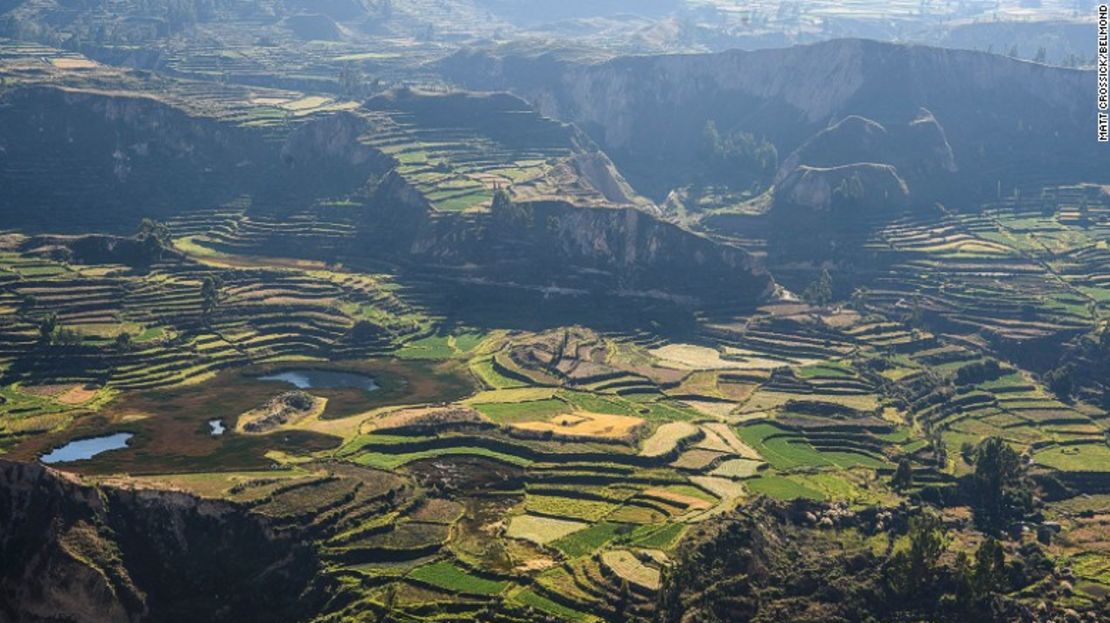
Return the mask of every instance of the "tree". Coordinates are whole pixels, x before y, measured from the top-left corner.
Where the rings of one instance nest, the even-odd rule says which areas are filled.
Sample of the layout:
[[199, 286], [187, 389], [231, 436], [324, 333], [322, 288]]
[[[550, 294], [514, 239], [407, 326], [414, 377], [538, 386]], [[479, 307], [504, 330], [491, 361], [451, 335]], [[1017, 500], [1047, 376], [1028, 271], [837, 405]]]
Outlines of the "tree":
[[857, 311], [864, 312], [867, 310], [867, 299], [870, 291], [864, 286], [860, 286], [853, 291], [850, 299], [851, 307]]
[[54, 343], [56, 331], [58, 324], [57, 314], [53, 312], [49, 312], [39, 323], [39, 340], [41, 344], [50, 345]]
[[1045, 373], [1043, 378], [1046, 385], [1053, 393], [1063, 400], [1069, 400], [1074, 389], [1074, 378], [1076, 371], [1074, 363], [1066, 363], [1058, 367], [1052, 369]]
[[1042, 64], [1046, 63], [1046, 49], [1042, 46], [1037, 48], [1034, 58], [1034, 62]]
[[140, 224], [138, 235], [141, 238], [152, 237], [163, 243], [168, 243], [170, 239], [170, 230], [165, 224], [148, 218], [143, 218]]
[[502, 223], [510, 225], [531, 227], [534, 223], [534, 215], [532, 209], [526, 204], [517, 203], [512, 200], [508, 190], [501, 188], [497, 188], [494, 193], [491, 204], [491, 213], [496, 220]]
[[948, 458], [948, 453], [947, 444], [939, 432], [935, 432], [929, 435], [929, 442], [934, 458], [936, 466], [943, 469], [947, 466]]
[[140, 223], [139, 230], [135, 237], [142, 246], [142, 256], [139, 260], [148, 265], [160, 260], [166, 250], [173, 242], [169, 228], [165, 224], [145, 217]]
[[353, 343], [362, 344], [369, 342], [381, 333], [380, 327], [369, 320], [361, 319], [354, 323], [349, 334]]
[[125, 331], [123, 331], [116, 335], [113, 345], [115, 350], [119, 352], [129, 352], [133, 346], [133, 342], [131, 334]]
[[895, 555], [893, 561], [895, 572], [893, 579], [899, 592], [907, 596], [924, 596], [932, 589], [939, 559], [946, 547], [946, 541], [941, 520], [937, 514], [927, 511], [910, 519], [908, 536], [910, 541], [909, 549]]
[[201, 298], [202, 315], [207, 319], [218, 306], [220, 301], [220, 290], [221, 283], [218, 277], [213, 275], [206, 275], [202, 283], [200, 292]]
[[1013, 522], [1021, 519], [1033, 509], [1034, 503], [1032, 486], [1027, 477], [1025, 465], [1020, 455], [1000, 437], [990, 437], [979, 444], [975, 451], [975, 471], [972, 476], [975, 519], [981, 529], [991, 534], [996, 534]]
[[513, 208], [513, 203], [507, 190], [503, 188], [498, 187], [494, 192], [491, 203], [491, 211], [495, 214], [500, 214], [509, 212]]
[[913, 485], [913, 475], [912, 466], [909, 458], [903, 457], [899, 461], [896, 469], [891, 481], [892, 486], [899, 491], [907, 489]]
[[982, 598], [1003, 589], [1006, 581], [1005, 555], [1002, 545], [992, 537], [988, 537], [980, 546], [976, 552], [973, 573], [973, 591], [976, 596]]
[[827, 269], [823, 269], [818, 279], [809, 285], [803, 292], [802, 297], [804, 301], [812, 305], [819, 306], [824, 306], [829, 304], [832, 300], [832, 279], [830, 274]]

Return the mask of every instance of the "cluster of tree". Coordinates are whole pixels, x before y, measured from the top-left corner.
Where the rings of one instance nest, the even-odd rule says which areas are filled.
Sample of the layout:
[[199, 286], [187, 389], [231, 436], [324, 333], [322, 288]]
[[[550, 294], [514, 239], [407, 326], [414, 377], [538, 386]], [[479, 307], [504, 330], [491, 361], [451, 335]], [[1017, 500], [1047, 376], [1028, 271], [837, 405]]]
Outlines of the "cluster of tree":
[[970, 478], [969, 492], [977, 526], [986, 533], [997, 535], [1031, 515], [1037, 507], [1033, 484], [1028, 476], [1026, 463], [1021, 455], [1002, 439], [998, 437], [989, 437], [974, 447], [965, 446], [962, 451], [965, 461], [974, 465], [974, 471]]
[[[84, 336], [78, 331], [62, 326], [56, 313], [50, 312], [38, 321], [39, 346], [43, 348], [57, 347], [62, 348], [74, 348], [80, 346], [84, 343]], [[130, 333], [123, 331], [116, 335], [108, 347], [118, 352], [129, 352], [134, 346], [133, 338]]]
[[171, 233], [167, 225], [145, 217], [141, 222], [135, 238], [139, 244], [139, 255], [136, 259], [138, 263], [148, 266], [162, 259], [166, 252], [171, 246]]
[[497, 188], [494, 192], [491, 204], [491, 214], [495, 221], [506, 225], [532, 227], [535, 219], [532, 209], [526, 204], [514, 202], [506, 188]]
[[[951, 564], [942, 564], [942, 557], [949, 549], [949, 539], [939, 515], [926, 511], [910, 519], [908, 532], [909, 548], [892, 555], [888, 565], [892, 589], [908, 604], [936, 604], [939, 611], [957, 615], [965, 620], [981, 619], [990, 621], [1005, 620], [1015, 612], [1013, 604], [1007, 604], [1004, 595], [1028, 586], [1042, 579], [1053, 571], [1054, 565], [1035, 542], [1018, 546], [1008, 560], [1003, 544], [992, 536], [984, 539], [972, 555], [963, 550], [957, 552]], [[928, 606], [918, 605], [915, 609], [926, 612]]]
[[386, 87], [381, 78], [370, 78], [361, 70], [356, 62], [347, 62], [341, 67], [338, 78], [341, 96], [356, 99], [364, 98], [384, 91]]
[[[61, 326], [56, 313], [50, 312], [39, 321], [39, 343], [41, 347], [75, 348], [82, 345], [84, 341], [82, 334], [75, 330]], [[117, 352], [129, 352], [134, 346], [133, 336], [125, 330], [116, 335], [108, 347]]]
[[1104, 326], [1099, 330], [1072, 343], [1057, 364], [1042, 375], [1042, 380], [1048, 388], [1062, 400], [1082, 399], [1098, 404], [1104, 408], [1110, 408], [1110, 326]]
[[823, 269], [818, 278], [813, 282], [808, 285], [801, 295], [802, 300], [811, 305], [823, 307], [829, 305], [833, 299], [833, 283], [831, 275], [827, 269]]
[[994, 359], [985, 359], [968, 364], [961, 367], [957, 370], [954, 376], [954, 380], [957, 385], [966, 385], [985, 382], [995, 379], [1002, 373], [1002, 368], [999, 362]]
[[674, 565], [665, 571], [655, 616], [656, 623], [779, 621], [806, 623], [822, 621], [927, 621], [940, 622], [1033, 620], [1033, 611], [1009, 595], [1035, 585], [1053, 572], [1053, 564], [1037, 543], [1007, 545], [989, 536], [974, 548], [954, 551], [952, 534], [937, 514], [925, 509], [893, 520], [888, 528], [891, 538], [904, 535], [909, 547], [885, 555], [866, 548], [846, 553], [838, 540], [821, 531], [799, 525], [800, 502], [785, 504], [762, 500], [744, 511], [703, 524], [677, 552]]
[[714, 121], [706, 121], [698, 154], [704, 184], [723, 184], [734, 189], [751, 189], [757, 192], [765, 188], [773, 177], [778, 166], [778, 153], [774, 145], [765, 139], [757, 138], [751, 133], [738, 130], [732, 132], [725, 136], [720, 133]]
[[354, 323], [350, 331], [349, 336], [351, 341], [356, 344], [364, 344], [370, 342], [381, 334], [382, 328], [369, 320], [361, 319]]
[[52, 347], [71, 348], [81, 345], [83, 339], [80, 333], [75, 330], [60, 326], [56, 312], [49, 312], [39, 321], [39, 345], [45, 347]]
[[1070, 401], [1075, 388], [1075, 383], [1074, 381], [1077, 369], [1074, 363], [1068, 362], [1047, 371], [1043, 376], [1043, 380], [1048, 389], [1053, 392], [1056, 396], [1065, 401]]
[[113, 339], [113, 348], [119, 352], [130, 352], [134, 346], [133, 338], [129, 332], [122, 331]]
[[891, 479], [891, 487], [898, 491], [905, 491], [913, 486], [914, 478], [912, 466], [912, 462], [908, 457], [904, 457], [899, 460], [895, 471]]

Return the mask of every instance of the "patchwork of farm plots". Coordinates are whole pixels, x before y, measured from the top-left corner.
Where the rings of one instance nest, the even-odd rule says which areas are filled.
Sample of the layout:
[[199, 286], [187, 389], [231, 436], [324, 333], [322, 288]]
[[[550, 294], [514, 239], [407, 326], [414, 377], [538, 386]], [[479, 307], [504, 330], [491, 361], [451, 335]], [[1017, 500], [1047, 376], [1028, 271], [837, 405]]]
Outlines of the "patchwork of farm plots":
[[[663, 574], [685, 532], [758, 496], [836, 502], [852, 508], [894, 505], [916, 490], [956, 486], [962, 449], [994, 434], [1025, 453], [1035, 474], [1053, 474], [1060, 487], [1096, 500], [1110, 493], [1105, 413], [1082, 402], [1061, 403], [1030, 374], [992, 356], [983, 341], [958, 331], [933, 333], [892, 320], [904, 298], [958, 326], [1019, 340], [1091, 327], [1102, 315], [1099, 244], [1080, 237], [1097, 235], [1099, 211], [1086, 208], [1087, 228], [1002, 206], [975, 217], [948, 216], [944, 237], [916, 231], [909, 220], [889, 227], [880, 234], [891, 253], [922, 256], [914, 292], [878, 286], [855, 311], [783, 302], [734, 319], [718, 314], [682, 343], [647, 334], [605, 334], [577, 326], [537, 332], [444, 329], [387, 276], [364, 274], [316, 261], [258, 257], [251, 236], [295, 238], [304, 227], [256, 219], [233, 207], [172, 222], [181, 256], [171, 252], [148, 268], [59, 262], [54, 244], [7, 235], [0, 261], [0, 343], [4, 450], [26, 453], [43, 434], [52, 440], [113, 430], [135, 431], [134, 445], [68, 467], [92, 477], [130, 472], [137, 480], [239, 501], [285, 526], [306, 530], [349, 597], [348, 614], [391, 608], [415, 616], [437, 611], [470, 618], [494, 605], [503, 620], [535, 620], [537, 610], [560, 620], [591, 621], [627, 609], [649, 615]], [[247, 435], [237, 432], [237, 418], [266, 406], [282, 388], [255, 384], [224, 369], [244, 365], [270, 371], [304, 360], [351, 361], [352, 369], [373, 370], [389, 400], [310, 388], [305, 393], [327, 398], [327, 410], [281, 422], [276, 432]], [[889, 483], [897, 465], [905, 460], [911, 466], [912, 484], [896, 492]], [[438, 389], [427, 384], [462, 371], [469, 383]], [[48, 312], [53, 312], [66, 339], [41, 334]], [[1100, 560], [1082, 560], [1092, 586], [1100, 586]], [[205, 423], [214, 416], [224, 423], [223, 439], [213, 438]], [[317, 225], [345, 235], [340, 217]], [[215, 297], [204, 295], [206, 278], [217, 285]], [[1061, 302], [1083, 295], [1084, 305], [1068, 307]], [[912, 273], [914, 258], [896, 269]]]
[[[751, 316], [706, 324], [694, 342], [676, 343], [645, 335], [608, 335], [577, 327], [539, 332], [435, 332], [432, 322], [402, 301], [384, 277], [332, 271], [317, 265], [245, 266], [251, 256], [215, 255], [209, 263], [183, 258], [162, 261], [141, 274], [121, 267], [68, 265], [14, 249], [4, 254], [5, 311], [7, 443], [16, 447], [36, 431], [61, 429], [80, 412], [148, 413], [132, 423], [146, 444], [105, 454], [78, 467], [86, 474], [118, 473], [132, 453], [158, 448], [158, 410], [123, 401], [156, 387], [166, 408], [209, 415], [217, 404], [187, 401], [189, 391], [230, 396], [236, 386], [227, 376], [205, 381], [204, 373], [230, 364], [286, 362], [307, 357], [361, 359], [387, 353], [408, 361], [462, 367], [477, 387], [454, 396], [416, 397], [362, 407], [351, 401], [344, 410], [287, 422], [279, 433], [248, 436], [268, 460], [214, 473], [175, 472], [171, 463], [139, 479], [245, 503], [279, 523], [306, 529], [318, 543], [330, 571], [353, 591], [350, 612], [392, 607], [414, 615], [445, 607], [458, 616], [473, 616], [495, 602], [502, 615], [528, 621], [539, 610], [559, 619], [589, 621], [627, 607], [647, 615], [672, 552], [691, 525], [759, 496], [837, 501], [855, 507], [896, 504], [902, 497], [888, 485], [897, 462], [911, 461], [914, 488], [954, 484], [955, 450], [989, 435], [1000, 435], [1031, 454], [1037, 470], [1055, 470], [1069, 487], [1096, 494], [1110, 488], [1098, 471], [1106, 456], [1102, 415], [1055, 400], [1030, 376], [958, 343], [875, 316], [789, 304], [766, 307]], [[36, 319], [48, 305], [80, 338], [73, 365], [48, 367], [50, 346], [36, 345]], [[235, 441], [235, 418], [264, 403], [267, 392], [254, 388], [241, 394], [221, 416]], [[220, 275], [219, 304], [204, 313], [199, 289], [205, 274]], [[351, 332], [358, 318], [374, 322], [369, 343], [352, 342]], [[111, 347], [120, 330], [134, 334], [132, 350], [118, 353]], [[204, 426], [197, 418], [176, 434]], [[148, 364], [160, 352], [166, 366]]]
[[[496, 188], [511, 188], [515, 195], [534, 199], [554, 196], [582, 205], [604, 201], [604, 197], [594, 188], [575, 179], [579, 176], [569, 161], [580, 149], [580, 142], [586, 140], [571, 127], [541, 116], [522, 101], [508, 95], [473, 96], [401, 93], [373, 99], [365, 104], [365, 114], [374, 127], [364, 140], [370, 145], [395, 159], [397, 172], [427, 199], [436, 210], [450, 212], [486, 210]], [[558, 177], [557, 193], [550, 181]]]
[[[97, 404], [118, 392], [145, 390], [201, 381], [231, 366], [303, 359], [340, 360], [390, 352], [407, 339], [429, 333], [429, 320], [395, 295], [387, 277], [339, 272], [313, 267], [228, 267], [202, 263], [169, 254], [145, 270], [137, 270], [123, 265], [62, 263], [51, 259], [50, 244], [20, 251], [15, 248], [33, 242], [9, 236], [9, 250], [0, 254], [0, 363], [6, 395], [2, 410], [19, 415], [3, 421], [4, 446], [16, 439], [56, 428], [68, 420], [63, 414]], [[202, 292], [206, 279], [217, 285], [209, 301]], [[54, 321], [53, 336], [43, 335], [43, 322]]]
[[[360, 418], [331, 456], [364, 469], [412, 477], [411, 506], [399, 502], [395, 515], [376, 517], [329, 540], [336, 573], [386, 588], [368, 600], [399, 599], [414, 613], [431, 602], [474, 613], [492, 599], [576, 621], [613, 613], [625, 584], [637, 613], [648, 614], [669, 553], [689, 526], [758, 495], [838, 501], [854, 506], [897, 503], [901, 496], [887, 485], [895, 463], [907, 457], [913, 466], [915, 487], [952, 484], [951, 462], [938, 464], [933, 430], [951, 447], [995, 433], [1034, 451], [1039, 467], [1077, 473], [1089, 470], [1081, 455], [1065, 454], [1074, 462], [1049, 458], [1054, 448], [1079, 447], [1096, 461], [1102, 428], [1086, 414], [1054, 400], [1025, 375], [1003, 365], [984, 367], [982, 355], [926, 335], [914, 335], [895, 323], [834, 319], [815, 310], [795, 307], [768, 310], [743, 322], [712, 327], [717, 346], [644, 343], [578, 329], [491, 335], [468, 351], [458, 350], [459, 337], [428, 337], [406, 350], [414, 357], [464, 360], [485, 389], [450, 405], [385, 409]], [[687, 354], [715, 350], [709, 366], [693, 369]], [[683, 354], [678, 364], [667, 356]]]
[[978, 332], [997, 341], [1018, 343], [1044, 338], [1065, 338], [1091, 330], [1110, 310], [1110, 253], [1105, 246], [1110, 229], [1110, 198], [1098, 187], [1056, 187], [984, 206], [983, 212], [973, 214], [945, 213], [939, 220], [903, 220], [883, 228], [869, 245], [877, 254], [892, 258], [890, 270], [867, 292], [867, 301], [885, 311], [911, 307], [944, 320], [950, 332]]

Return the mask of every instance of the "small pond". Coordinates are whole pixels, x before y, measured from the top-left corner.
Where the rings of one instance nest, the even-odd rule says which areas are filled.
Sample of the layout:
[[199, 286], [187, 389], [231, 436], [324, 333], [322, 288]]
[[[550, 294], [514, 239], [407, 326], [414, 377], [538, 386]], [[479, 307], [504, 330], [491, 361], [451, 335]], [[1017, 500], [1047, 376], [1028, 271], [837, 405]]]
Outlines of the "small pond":
[[129, 439], [133, 437], [132, 433], [122, 432], [113, 434], [96, 437], [73, 440], [66, 444], [51, 451], [40, 458], [41, 462], [48, 464], [85, 460], [107, 451], [119, 449], [127, 447]]
[[225, 425], [221, 419], [212, 419], [207, 422], [210, 429], [210, 434], [213, 436], [218, 436], [222, 435], [225, 431]]
[[379, 389], [373, 377], [361, 374], [329, 370], [311, 369], [304, 369], [300, 370], [287, 370], [276, 373], [258, 377], [261, 381], [278, 381], [288, 383], [299, 389], [338, 389], [351, 388], [372, 391]]

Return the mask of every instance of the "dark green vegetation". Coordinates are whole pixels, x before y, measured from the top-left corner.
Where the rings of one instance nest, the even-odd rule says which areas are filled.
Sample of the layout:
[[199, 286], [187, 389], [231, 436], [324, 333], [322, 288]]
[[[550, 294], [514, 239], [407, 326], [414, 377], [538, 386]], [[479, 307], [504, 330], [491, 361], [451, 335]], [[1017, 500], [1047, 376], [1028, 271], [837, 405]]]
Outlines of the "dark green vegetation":
[[[68, 5], [0, 1], [0, 52], [0, 453], [0, 620], [73, 622], [94, 611], [111, 620], [476, 621], [1101, 621], [1110, 589], [1110, 447], [1108, 443], [1110, 160], [1090, 142], [1089, 72], [970, 52], [846, 40], [758, 52], [613, 58], [585, 44], [572, 50], [507, 39], [552, 16], [579, 16], [584, 6], [491, 1], [159, 2]], [[707, 46], [714, 1], [674, 22], [654, 21], [685, 2], [653, 2], [640, 23], [616, 0], [594, 7], [605, 17], [550, 27], [616, 50]], [[46, 469], [33, 461], [67, 441], [130, 432], [128, 446]], [[741, 35], [811, 29], [823, 3], [770, 17], [754, 6]], [[298, 386], [268, 376], [325, 371], [340, 382]], [[459, 52], [459, 40], [482, 36], [484, 50]], [[635, 23], [637, 44], [618, 37]]]
[[[657, 616], [660, 621], [681, 621], [692, 615], [702, 621], [799, 621], [926, 620], [930, 621], [1025, 620], [1031, 616], [1052, 618], [1069, 614], [1066, 608], [1051, 604], [1032, 616], [1010, 595], [1052, 588], [1067, 576], [1035, 541], [1018, 546], [1006, 546], [989, 538], [977, 545], [949, 540], [944, 522], [936, 515], [863, 512], [836, 515], [837, 531], [820, 533], [805, 528], [819, 508], [800, 502], [790, 505], [764, 503], [729, 518], [689, 541], [679, 552], [677, 562], [664, 579]], [[1104, 605], [1088, 615], [1099, 621], [1110, 613]]]

